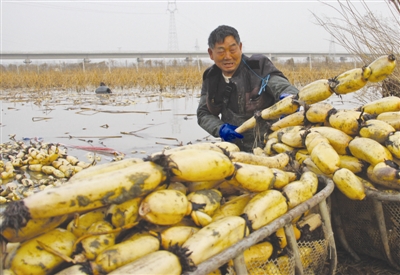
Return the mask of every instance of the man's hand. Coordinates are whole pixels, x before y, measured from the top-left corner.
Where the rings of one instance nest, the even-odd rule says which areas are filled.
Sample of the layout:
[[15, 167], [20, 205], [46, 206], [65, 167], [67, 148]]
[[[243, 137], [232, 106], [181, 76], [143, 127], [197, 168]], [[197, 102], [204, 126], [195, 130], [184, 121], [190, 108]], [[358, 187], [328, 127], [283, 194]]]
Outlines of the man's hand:
[[280, 95], [279, 100], [281, 100], [289, 96], [294, 96], [291, 94], [284, 93]]
[[223, 124], [220, 129], [219, 132], [220, 137], [225, 141], [227, 141], [229, 142], [237, 138], [244, 138], [242, 137], [244, 136], [239, 133], [235, 132], [235, 129], [238, 127], [233, 125], [227, 124]]

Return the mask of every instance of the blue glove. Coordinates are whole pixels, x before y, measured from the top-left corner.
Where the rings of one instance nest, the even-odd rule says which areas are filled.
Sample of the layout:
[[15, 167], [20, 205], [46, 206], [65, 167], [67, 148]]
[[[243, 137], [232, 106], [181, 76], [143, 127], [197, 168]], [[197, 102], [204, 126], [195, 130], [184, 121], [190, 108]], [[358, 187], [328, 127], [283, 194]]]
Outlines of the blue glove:
[[288, 94], [284, 93], [280, 95], [279, 100], [281, 100], [286, 97], [291, 96], [291, 94]]
[[220, 129], [219, 132], [220, 137], [225, 141], [231, 141], [237, 138], [244, 138], [242, 137], [244, 136], [239, 133], [235, 132], [235, 129], [238, 127], [233, 125], [227, 124], [223, 124]]

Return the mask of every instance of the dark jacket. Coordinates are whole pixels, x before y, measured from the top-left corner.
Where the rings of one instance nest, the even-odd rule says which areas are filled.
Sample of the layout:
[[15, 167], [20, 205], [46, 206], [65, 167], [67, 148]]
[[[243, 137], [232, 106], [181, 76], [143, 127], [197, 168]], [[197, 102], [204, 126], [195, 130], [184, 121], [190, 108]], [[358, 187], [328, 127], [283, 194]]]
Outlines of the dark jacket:
[[[238, 126], [248, 119], [253, 116], [256, 111], [260, 111], [272, 105], [279, 100], [280, 94], [297, 94], [298, 90], [293, 86], [289, 82], [282, 72], [278, 70], [266, 56], [262, 55], [253, 55], [250, 58], [242, 54], [242, 61], [238, 68], [230, 80], [229, 84], [225, 82], [221, 71], [215, 64], [209, 68], [204, 72], [200, 102], [197, 111], [198, 124], [205, 130], [213, 136], [218, 137], [220, 128], [222, 124], [227, 123]], [[267, 129], [267, 123], [258, 123], [257, 127], [252, 131], [244, 133], [245, 138], [233, 140], [243, 151], [251, 151], [255, 146], [263, 147], [263, 136]], [[268, 74], [270, 77], [266, 89], [258, 95], [261, 85], [261, 78], [265, 78]]]
[[95, 91], [96, 94], [109, 94], [113, 92], [109, 89], [109, 87], [104, 85], [100, 85]]

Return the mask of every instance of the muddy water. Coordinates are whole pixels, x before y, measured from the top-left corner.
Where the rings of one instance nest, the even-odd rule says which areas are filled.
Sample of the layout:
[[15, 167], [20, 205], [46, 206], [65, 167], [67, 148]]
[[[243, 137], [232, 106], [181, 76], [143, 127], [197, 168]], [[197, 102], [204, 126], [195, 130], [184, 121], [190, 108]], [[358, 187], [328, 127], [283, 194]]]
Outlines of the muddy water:
[[[101, 149], [108, 149], [122, 153], [126, 156], [144, 157], [153, 152], [159, 151], [167, 147], [172, 147], [200, 140], [207, 140], [212, 137], [197, 125], [196, 110], [199, 99], [199, 92], [150, 93], [130, 92], [115, 92], [111, 95], [102, 96], [89, 92], [85, 93], [63, 92], [54, 92], [43, 94], [21, 94], [14, 92], [4, 93], [1, 104], [2, 115], [1, 120], [1, 143], [7, 142], [12, 135], [17, 140], [38, 139], [53, 143], [60, 143], [70, 146], [68, 152], [80, 158], [84, 156], [89, 157], [93, 150], [107, 159], [111, 155], [102, 153]], [[82, 149], [71, 148], [78, 146], [86, 147]]]
[[[57, 91], [42, 93], [32, 93], [16, 91], [4, 91], [1, 98], [1, 143], [8, 141], [10, 137], [14, 136], [16, 140], [40, 139], [50, 143], [62, 143], [69, 147], [68, 152], [79, 158], [91, 158], [95, 151], [97, 157], [102, 156], [103, 160], [108, 160], [113, 157], [109, 152], [116, 151], [126, 156], [143, 157], [166, 148], [194, 142], [216, 140], [197, 125], [196, 110], [198, 104], [200, 91], [177, 91], [170, 93], [144, 92], [138, 91], [116, 91], [110, 96], [97, 95], [91, 92]], [[363, 100], [368, 101], [373, 99], [354, 93], [341, 98], [335, 95], [331, 96], [327, 101], [339, 109], [355, 108], [361, 105]], [[103, 152], [108, 149], [108, 153]]]

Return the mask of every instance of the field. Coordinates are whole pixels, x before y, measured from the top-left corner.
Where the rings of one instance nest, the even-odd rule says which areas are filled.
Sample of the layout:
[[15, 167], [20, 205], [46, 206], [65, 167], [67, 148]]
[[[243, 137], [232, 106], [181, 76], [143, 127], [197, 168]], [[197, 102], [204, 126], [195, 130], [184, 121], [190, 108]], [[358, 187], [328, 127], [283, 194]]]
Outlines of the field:
[[[198, 66], [195, 64], [191, 65], [181, 64], [166, 67], [161, 64], [146, 63], [142, 66], [114, 67], [109, 67], [102, 63], [97, 63], [86, 65], [84, 70], [82, 64], [66, 65], [49, 65], [45, 64], [39, 65], [10, 65], [1, 69], [0, 81], [3, 89], [21, 89], [38, 92], [52, 90], [70, 90], [79, 91], [92, 90], [98, 86], [101, 81], [105, 83], [112, 89], [126, 90], [138, 88], [144, 91], [171, 91], [184, 89], [189, 90], [193, 90], [200, 89], [203, 72], [209, 64], [203, 64], [200, 62]], [[286, 76], [293, 85], [301, 87], [313, 81], [324, 78], [332, 78], [345, 71], [361, 65], [350, 62], [335, 63], [331, 62], [313, 62], [311, 69], [309, 63], [295, 63], [286, 61], [285, 63], [277, 63], [275, 64]]]
[[[110, 68], [104, 64], [91, 64], [83, 70], [81, 65], [59, 66], [48, 66], [44, 64], [39, 66], [29, 65], [3, 67], [0, 75], [2, 108], [2, 119], [1, 124], [2, 142], [6, 142], [14, 135], [16, 139], [27, 138], [42, 138], [47, 142], [58, 142], [70, 145], [106, 147], [122, 151], [127, 156], [144, 156], [167, 147], [171, 147], [200, 140], [210, 140], [210, 136], [197, 126], [195, 115], [203, 71], [207, 66], [193, 66], [181, 65], [165, 67], [159, 64], [146, 64], [142, 67], [116, 67]], [[355, 63], [336, 63], [328, 62], [314, 63], [311, 69], [308, 63], [295, 64], [288, 62], [275, 64], [296, 87], [300, 88], [313, 81], [324, 78], [331, 78], [347, 70], [354, 68]], [[363, 257], [361, 262], [355, 263], [345, 251], [338, 247], [339, 263], [336, 273], [341, 275], [364, 274], [399, 274], [384, 262], [379, 260]], [[381, 89], [379, 83], [371, 84], [368, 89], [356, 94], [350, 98], [333, 96], [331, 102], [337, 106], [358, 106], [367, 101], [380, 97]], [[112, 96], [96, 97], [93, 91], [102, 80], [114, 91]], [[69, 151], [87, 161], [88, 154], [70, 147]], [[111, 160], [109, 156], [103, 156], [103, 160]]]

